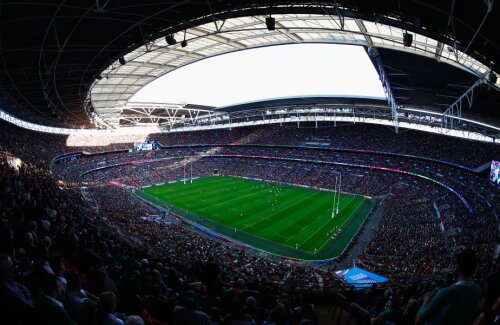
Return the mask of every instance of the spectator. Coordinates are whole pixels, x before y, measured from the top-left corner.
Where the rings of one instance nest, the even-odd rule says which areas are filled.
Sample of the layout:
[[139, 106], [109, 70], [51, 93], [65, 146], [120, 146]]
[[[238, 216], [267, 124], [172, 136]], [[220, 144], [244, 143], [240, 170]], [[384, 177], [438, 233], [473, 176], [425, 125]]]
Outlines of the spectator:
[[79, 324], [90, 324], [96, 308], [96, 304], [85, 294], [81, 287], [81, 283], [79, 274], [75, 272], [71, 272], [66, 275], [68, 283], [67, 282], [66, 299], [66, 304], [68, 312], [72, 318]]
[[477, 259], [473, 251], [466, 249], [458, 255], [457, 262], [458, 282], [451, 286], [440, 290], [432, 297], [428, 293], [424, 299], [424, 303], [417, 315], [415, 322], [417, 324], [433, 323], [438, 324], [472, 324], [478, 315], [482, 296], [482, 289], [472, 281], [472, 276], [476, 267]]
[[262, 324], [265, 318], [265, 314], [263, 309], [262, 308], [257, 306], [257, 300], [252, 296], [248, 296], [245, 301], [245, 303], [243, 311], [244, 313], [250, 315], [257, 325], [258, 324]]
[[124, 322], [118, 317], [114, 313], [116, 306], [116, 297], [114, 293], [110, 291], [106, 291], [101, 293], [99, 297], [97, 310], [96, 313], [96, 323], [100, 325], [124, 325]]
[[393, 297], [389, 300], [389, 304], [385, 311], [381, 313], [375, 318], [371, 318], [371, 324], [375, 325], [376, 324], [398, 324], [403, 316], [403, 311], [399, 303], [399, 297]]
[[35, 304], [30, 292], [24, 285], [13, 280], [14, 272], [14, 266], [9, 256], [0, 252], [0, 323], [5, 324], [24, 324], [29, 322], [33, 313]]
[[131, 315], [127, 317], [125, 321], [125, 325], [143, 325], [145, 324], [143, 320], [140, 316], [135, 315]]
[[71, 325], [76, 324], [67, 312], [60, 300], [64, 295], [64, 286], [57, 275], [53, 274], [45, 274], [42, 279], [42, 291], [36, 296], [35, 314], [34, 318], [38, 324], [60, 324]]
[[184, 306], [175, 306], [173, 312], [174, 320], [174, 324], [179, 325], [210, 325], [212, 324], [209, 317], [206, 313], [202, 311], [196, 310], [197, 304], [197, 295], [194, 291], [190, 290], [185, 293], [184, 299]]

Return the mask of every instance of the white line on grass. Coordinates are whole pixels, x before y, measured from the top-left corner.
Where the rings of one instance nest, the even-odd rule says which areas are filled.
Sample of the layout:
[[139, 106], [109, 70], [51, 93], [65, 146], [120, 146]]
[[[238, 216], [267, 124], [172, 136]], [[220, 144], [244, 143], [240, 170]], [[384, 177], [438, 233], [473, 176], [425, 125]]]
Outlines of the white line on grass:
[[287, 209], [295, 206], [310, 198], [311, 197], [317, 193], [315, 192], [312, 193], [312, 194], [301, 200], [292, 205], [288, 205], [284, 208], [257, 221], [250, 226], [248, 227], [241, 228], [240, 231], [243, 231], [253, 226], [261, 221], [266, 220], [278, 214]]
[[[169, 186], [166, 186], [164, 190], [159, 189], [158, 194], [167, 194], [168, 199], [173, 200], [171, 199], [176, 199], [180, 197], [184, 197], [188, 191], [184, 190], [174, 189], [172, 190], [173, 187]], [[219, 191], [222, 186], [213, 187], [213, 185], [220, 184], [220, 180], [216, 182], [205, 183], [205, 184], [196, 183], [197, 186], [202, 185], [202, 187], [192, 187], [190, 188], [194, 194], [199, 191], [200, 188], [205, 188], [209, 187], [210, 189], [204, 191], [207, 193], [216, 192], [214, 191]], [[231, 186], [235, 185], [236, 184], [244, 182], [244, 180], [236, 180], [238, 181], [232, 183]], [[176, 192], [180, 193], [176, 195], [171, 195]], [[178, 183], [174, 184], [177, 185]]]
[[[364, 203], [364, 201], [361, 201], [361, 203], [353, 212], [350, 217], [345, 220], [339, 227], [340, 230], [344, 224], [354, 216], [359, 209]], [[320, 247], [318, 250], [318, 253], [329, 241], [330, 240], [326, 240]]]
[[[315, 235], [325, 227], [331, 220], [329, 219], [323, 226], [319, 227], [317, 231], [316, 231], [304, 241], [299, 245], [299, 248]], [[354, 196], [339, 212], [339, 213], [343, 211], [343, 210], [347, 208], [354, 199]]]
[[216, 203], [213, 204], [207, 207], [202, 208], [195, 210], [192, 211], [193, 213], [217, 206], [224, 205], [229, 202], [246, 197], [258, 194], [265, 191], [265, 189], [263, 189], [263, 190], [255, 192], [252, 192], [248, 194], [243, 196], [239, 196], [222, 202]]
[[[313, 223], [315, 222], [323, 216], [324, 215], [320, 214], [311, 222], [310, 222], [299, 230], [302, 231], [308, 227]], [[296, 235], [292, 236], [287, 240], [287, 242], [292, 239], [296, 237], [294, 236]], [[339, 212], [343, 209], [348, 205], [349, 205], [352, 200], [346, 205], [344, 205], [342, 209]], [[322, 229], [324, 225], [320, 228], [321, 229]], [[327, 222], [328, 223], [330, 220]]]

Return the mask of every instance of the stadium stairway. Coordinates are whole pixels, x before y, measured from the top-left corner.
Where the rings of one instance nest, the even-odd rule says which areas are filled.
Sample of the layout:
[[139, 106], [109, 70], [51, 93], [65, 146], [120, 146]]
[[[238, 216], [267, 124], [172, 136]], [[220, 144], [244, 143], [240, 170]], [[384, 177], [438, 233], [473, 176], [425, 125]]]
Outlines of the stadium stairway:
[[317, 306], [316, 310], [318, 318], [318, 325], [362, 325], [369, 324], [369, 320], [367, 321], [360, 320], [354, 313], [347, 311], [344, 307], [336, 305], [338, 306]]
[[338, 269], [342, 269], [349, 268], [354, 266], [354, 260], [358, 258], [362, 253], [368, 244], [375, 234], [376, 229], [378, 229], [380, 223], [383, 217], [385, 208], [385, 203], [378, 203], [375, 208], [361, 227], [359, 232], [354, 239], [350, 246], [349, 250], [349, 254], [344, 257], [339, 259], [337, 266]]
[[370, 325], [370, 313], [365, 309], [359, 306], [358, 304], [350, 302], [346, 297], [338, 292], [333, 291], [325, 294], [313, 295], [311, 297], [311, 303], [315, 304], [316, 313], [318, 320], [318, 325]]

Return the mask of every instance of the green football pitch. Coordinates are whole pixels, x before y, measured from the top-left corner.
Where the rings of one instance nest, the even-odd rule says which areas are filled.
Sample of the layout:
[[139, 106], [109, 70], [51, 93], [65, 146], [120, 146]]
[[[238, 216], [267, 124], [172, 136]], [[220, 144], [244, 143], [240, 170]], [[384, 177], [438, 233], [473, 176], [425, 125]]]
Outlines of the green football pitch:
[[338, 213], [332, 218], [334, 196], [331, 192], [312, 190], [304, 188], [270, 183], [233, 177], [212, 176], [196, 179], [191, 182], [178, 182], [155, 186], [136, 191], [135, 194], [158, 206], [169, 209], [184, 218], [252, 247], [272, 254], [306, 260], [318, 260], [336, 257], [341, 253], [359, 228], [372, 208], [371, 200], [362, 197], [342, 194], [340, 196]]

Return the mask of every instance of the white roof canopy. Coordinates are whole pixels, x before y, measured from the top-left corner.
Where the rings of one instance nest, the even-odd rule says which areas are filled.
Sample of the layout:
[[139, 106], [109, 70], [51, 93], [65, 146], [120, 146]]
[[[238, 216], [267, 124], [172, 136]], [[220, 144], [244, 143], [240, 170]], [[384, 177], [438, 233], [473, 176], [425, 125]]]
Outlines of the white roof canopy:
[[[402, 29], [369, 21], [345, 17], [343, 30], [338, 16], [330, 15], [290, 14], [280, 15], [273, 14], [276, 21], [276, 29], [272, 31], [267, 30], [264, 16], [250, 16], [219, 21], [216, 26], [214, 22], [189, 28], [184, 32], [174, 34], [177, 44], [169, 46], [163, 36], [125, 55], [126, 65], [121, 65], [117, 60], [101, 73], [101, 79], [94, 82], [89, 93], [89, 98], [99, 118], [114, 127], [119, 127], [123, 109], [133, 95], [145, 85], [168, 72], [187, 64], [212, 56], [235, 51], [270, 45], [297, 43], [334, 43], [359, 45], [400, 50], [433, 58], [463, 69], [484, 78], [489, 72], [488, 67], [462, 52], [450, 50], [440, 42], [422, 35], [413, 33], [413, 42], [411, 47], [404, 47]], [[188, 46], [182, 48], [181, 43], [183, 39], [187, 40]], [[500, 81], [495, 85], [500, 86]]]

